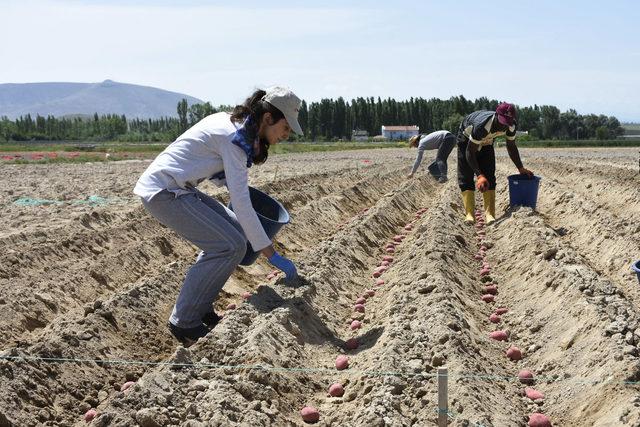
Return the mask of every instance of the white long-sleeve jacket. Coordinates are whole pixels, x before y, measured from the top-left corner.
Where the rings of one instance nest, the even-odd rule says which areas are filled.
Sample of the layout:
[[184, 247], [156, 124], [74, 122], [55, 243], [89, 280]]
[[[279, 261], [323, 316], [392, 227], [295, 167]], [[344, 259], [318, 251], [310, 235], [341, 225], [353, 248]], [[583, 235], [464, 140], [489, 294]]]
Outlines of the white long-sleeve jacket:
[[231, 121], [229, 113], [216, 113], [206, 117], [185, 132], [156, 157], [139, 179], [133, 192], [147, 201], [151, 200], [156, 194], [163, 190], [170, 191], [177, 195], [194, 192], [194, 188], [201, 182], [224, 170], [232, 205], [238, 220], [248, 240], [256, 252], [271, 244], [251, 204], [248, 187], [247, 155], [241, 148], [230, 142], [239, 126]]

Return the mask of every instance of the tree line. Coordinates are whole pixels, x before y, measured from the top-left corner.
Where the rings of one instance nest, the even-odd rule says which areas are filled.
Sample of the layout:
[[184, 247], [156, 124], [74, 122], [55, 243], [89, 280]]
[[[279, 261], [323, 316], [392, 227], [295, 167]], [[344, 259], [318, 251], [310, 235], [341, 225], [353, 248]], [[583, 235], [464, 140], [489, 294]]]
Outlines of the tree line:
[[[465, 115], [480, 109], [495, 110], [499, 102], [484, 97], [471, 101], [462, 96], [456, 96], [447, 100], [416, 98], [398, 102], [394, 99], [368, 98], [359, 97], [349, 102], [340, 97], [336, 100], [326, 99], [308, 104], [303, 100], [299, 114], [299, 120], [305, 133], [304, 137], [292, 136], [292, 139], [308, 141], [328, 141], [351, 140], [352, 130], [365, 130], [371, 136], [380, 135], [382, 125], [418, 125], [422, 134], [445, 128], [456, 133]], [[228, 105], [214, 106], [210, 103], [188, 105], [184, 98], [177, 105], [177, 117], [165, 117], [157, 119], [128, 119], [123, 115], [114, 114], [70, 117], [36, 116], [27, 115], [11, 120], [6, 117], [0, 118], [0, 141], [53, 141], [74, 140], [150, 142], [171, 142], [189, 127], [208, 115], [221, 111], [229, 111], [233, 108]], [[518, 107], [518, 130], [528, 131], [530, 139], [611, 139], [623, 135], [624, 131], [616, 117], [601, 115], [581, 115], [571, 109], [562, 113], [557, 107], [548, 105], [536, 106], [528, 107]]]
[[[406, 101], [398, 101], [391, 99], [358, 98], [346, 103], [342, 96], [336, 100], [326, 98], [308, 105], [303, 101], [300, 113], [300, 121], [308, 140], [350, 140], [352, 130], [365, 130], [372, 136], [381, 134], [381, 125], [418, 125], [422, 134], [438, 130], [449, 130], [456, 134], [464, 117], [474, 111], [481, 110], [495, 110], [500, 101], [484, 97], [471, 101], [462, 96], [457, 96], [446, 100], [436, 99], [412, 98]], [[595, 114], [581, 115], [572, 109], [562, 113], [557, 107], [549, 105], [517, 107], [518, 131], [527, 131], [530, 139], [611, 139], [624, 134], [624, 129], [615, 117]]]

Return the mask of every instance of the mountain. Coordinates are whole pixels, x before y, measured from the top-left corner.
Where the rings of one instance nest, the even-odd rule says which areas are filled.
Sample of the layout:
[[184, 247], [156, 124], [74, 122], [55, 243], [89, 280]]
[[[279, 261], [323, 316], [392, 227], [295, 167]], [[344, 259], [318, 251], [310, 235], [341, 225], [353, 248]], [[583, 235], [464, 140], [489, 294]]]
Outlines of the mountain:
[[128, 118], [156, 118], [170, 116], [177, 117], [177, 104], [184, 97], [190, 105], [203, 102], [202, 100], [183, 94], [150, 87], [116, 82], [111, 80], [106, 80], [99, 83], [75, 83], [53, 82], [48, 83], [0, 84], [0, 116], [6, 116], [13, 119], [26, 114], [46, 116], [51, 115], [58, 117], [67, 115], [124, 114]]

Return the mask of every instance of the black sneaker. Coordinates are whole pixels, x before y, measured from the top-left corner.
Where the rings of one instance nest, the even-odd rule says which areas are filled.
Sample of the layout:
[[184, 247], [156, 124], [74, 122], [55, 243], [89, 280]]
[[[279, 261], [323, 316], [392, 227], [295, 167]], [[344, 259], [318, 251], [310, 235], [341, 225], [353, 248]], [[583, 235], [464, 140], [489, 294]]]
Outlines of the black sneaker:
[[221, 319], [219, 315], [217, 315], [214, 311], [210, 311], [212, 312], [207, 313], [202, 317], [202, 321], [210, 330], [214, 328], [219, 322]]
[[204, 324], [191, 328], [181, 328], [176, 326], [169, 322], [168, 326], [172, 335], [186, 347], [188, 347], [195, 343], [199, 338], [206, 336], [209, 330]]

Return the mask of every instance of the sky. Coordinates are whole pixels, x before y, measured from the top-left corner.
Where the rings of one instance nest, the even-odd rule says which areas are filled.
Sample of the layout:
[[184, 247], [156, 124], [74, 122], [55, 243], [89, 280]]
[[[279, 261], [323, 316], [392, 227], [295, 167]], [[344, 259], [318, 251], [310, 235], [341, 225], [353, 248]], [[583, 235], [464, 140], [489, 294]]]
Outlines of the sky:
[[388, 97], [400, 100], [416, 97], [446, 99], [460, 94], [471, 100], [482, 96], [523, 105], [555, 105], [562, 111], [572, 108], [581, 114], [610, 114], [623, 121], [640, 122], [640, 2], [632, 0], [591, 1], [553, 0], [485, 2], [479, 1], [361, 1], [335, 0], [297, 1], [91, 0], [0, 0], [0, 83], [55, 82], [98, 82], [108, 79], [184, 93], [218, 105], [241, 103], [253, 90], [277, 84], [291, 87], [299, 97], [310, 103], [325, 98]]

